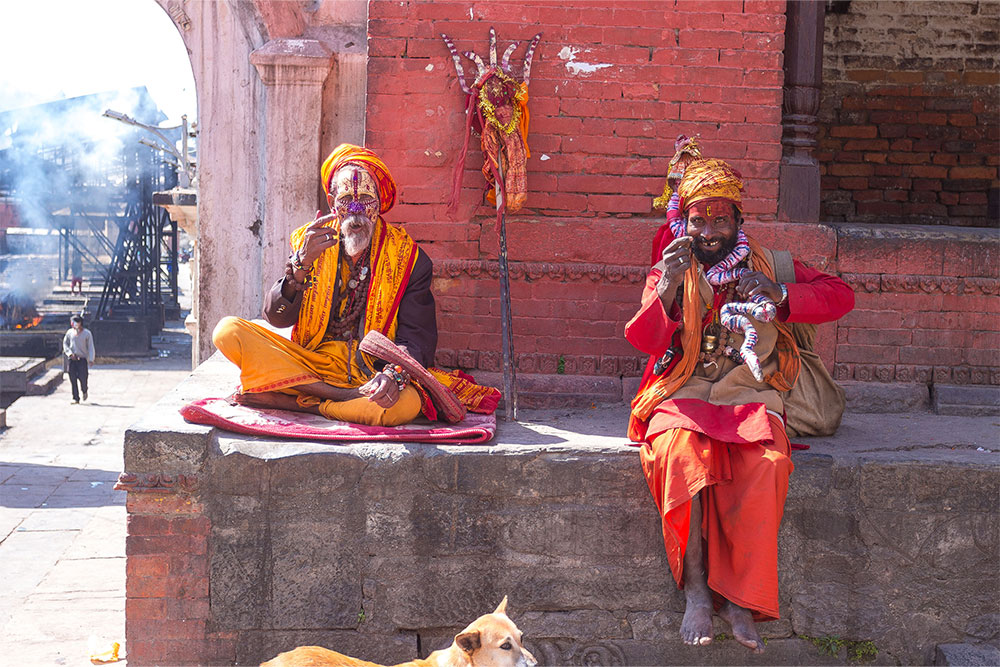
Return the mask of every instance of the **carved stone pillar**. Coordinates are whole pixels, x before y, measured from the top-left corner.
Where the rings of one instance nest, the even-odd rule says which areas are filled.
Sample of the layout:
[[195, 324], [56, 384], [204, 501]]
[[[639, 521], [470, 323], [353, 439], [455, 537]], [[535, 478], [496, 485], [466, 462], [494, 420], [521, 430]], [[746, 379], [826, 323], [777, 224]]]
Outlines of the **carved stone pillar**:
[[818, 222], [820, 209], [820, 182], [819, 165], [814, 155], [822, 78], [822, 59], [825, 3], [819, 2], [789, 2], [787, 6], [785, 36], [785, 78], [783, 108], [783, 150], [779, 180], [779, 220], [799, 222]]
[[284, 38], [271, 40], [250, 54], [250, 58], [266, 88], [265, 134], [264, 138], [265, 192], [264, 219], [257, 235], [262, 249], [262, 288], [266, 290], [281, 274], [288, 254], [288, 238], [290, 231], [313, 219], [317, 208], [316, 193], [318, 189], [323, 85], [332, 67], [333, 52], [317, 40]]

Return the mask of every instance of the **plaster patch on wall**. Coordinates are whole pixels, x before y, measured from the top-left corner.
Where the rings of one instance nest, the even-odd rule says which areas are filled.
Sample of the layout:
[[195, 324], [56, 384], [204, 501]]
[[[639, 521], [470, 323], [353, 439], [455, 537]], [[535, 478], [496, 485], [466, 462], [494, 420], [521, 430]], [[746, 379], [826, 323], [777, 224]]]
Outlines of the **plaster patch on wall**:
[[434, 70], [434, 66], [433, 64], [429, 64], [425, 67], [425, 71], [430, 72]]
[[547, 161], [551, 159], [547, 154], [542, 154], [539, 159], [541, 161]]
[[565, 67], [571, 74], [590, 73], [613, 66], [611, 64], [601, 63], [597, 63], [575, 62], [576, 56], [580, 50], [565, 45], [558, 53], [559, 58], [567, 61]]
[[469, 10], [470, 20], [473, 20], [474, 18], [473, 12], [473, 8], [470, 7]]

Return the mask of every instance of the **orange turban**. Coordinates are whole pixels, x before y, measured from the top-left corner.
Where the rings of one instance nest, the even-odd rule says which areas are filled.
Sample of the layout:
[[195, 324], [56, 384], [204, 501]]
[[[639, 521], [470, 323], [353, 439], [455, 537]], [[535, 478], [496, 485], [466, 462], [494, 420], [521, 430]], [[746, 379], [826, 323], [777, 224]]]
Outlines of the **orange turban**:
[[349, 164], [356, 164], [366, 169], [373, 177], [377, 184], [380, 202], [380, 213], [384, 214], [391, 209], [395, 202], [396, 196], [396, 185], [383, 161], [374, 152], [362, 147], [345, 143], [337, 147], [324, 162], [321, 168], [321, 177], [325, 193], [330, 194], [332, 176], [342, 167]]
[[744, 186], [741, 174], [724, 161], [719, 159], [702, 159], [690, 163], [685, 170], [683, 177], [678, 186], [681, 210], [685, 211], [696, 202], [714, 198], [722, 198], [732, 201], [742, 212], [741, 195]]

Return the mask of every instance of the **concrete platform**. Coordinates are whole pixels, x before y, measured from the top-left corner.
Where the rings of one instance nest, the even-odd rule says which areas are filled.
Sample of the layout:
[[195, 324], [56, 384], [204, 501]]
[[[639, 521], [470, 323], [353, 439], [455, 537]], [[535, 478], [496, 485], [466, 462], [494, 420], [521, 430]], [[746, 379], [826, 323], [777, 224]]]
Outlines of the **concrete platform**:
[[939, 644], [996, 642], [1000, 530], [1000, 448], [996, 418], [911, 415], [848, 414], [838, 436], [807, 441], [811, 449], [794, 453], [795, 467], [779, 542], [782, 620], [763, 625], [768, 651], [756, 658], [730, 640], [700, 649], [685, 647], [677, 635], [683, 603], [666, 566], [659, 522], [634, 450], [625, 440], [625, 405], [523, 412], [519, 422], [501, 424], [496, 441], [485, 446], [331, 444], [245, 437], [183, 422], [176, 410], [189, 399], [229, 394], [237, 384], [236, 369], [217, 354], [125, 433], [125, 472], [118, 487], [129, 490], [128, 562], [136, 562], [127, 583], [127, 634], [131, 664], [253, 664], [297, 645], [314, 643], [390, 665], [444, 646], [455, 632], [508, 594], [512, 616], [525, 632], [527, 645], [544, 664], [836, 664], [873, 655], [876, 664], [930, 664]]

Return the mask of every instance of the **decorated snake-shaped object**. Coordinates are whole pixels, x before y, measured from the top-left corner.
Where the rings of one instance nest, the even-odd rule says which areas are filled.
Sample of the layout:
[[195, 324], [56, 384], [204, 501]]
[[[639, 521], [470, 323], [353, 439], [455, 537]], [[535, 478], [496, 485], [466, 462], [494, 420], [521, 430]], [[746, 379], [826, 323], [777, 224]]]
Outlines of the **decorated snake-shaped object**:
[[[759, 293], [748, 302], [731, 302], [724, 305], [720, 312], [720, 323], [732, 332], [744, 335], [744, 341], [738, 350], [728, 347], [724, 350], [726, 354], [735, 360], [744, 362], [758, 382], [764, 382], [760, 361], [754, 349], [759, 336], [750, 318], [763, 322], [771, 322], [778, 312], [775, 303], [765, 295]], [[714, 286], [723, 285], [736, 281], [752, 271], [748, 268], [738, 266], [750, 253], [749, 241], [741, 228], [738, 233], [736, 246], [727, 257], [707, 270], [705, 274], [709, 283]], [[683, 217], [680, 213], [678, 193], [674, 193], [670, 198], [667, 215], [674, 238], [679, 238], [687, 234]]]

